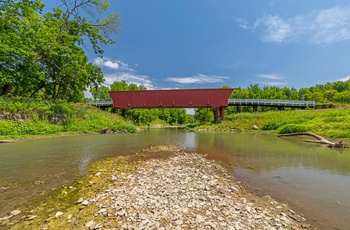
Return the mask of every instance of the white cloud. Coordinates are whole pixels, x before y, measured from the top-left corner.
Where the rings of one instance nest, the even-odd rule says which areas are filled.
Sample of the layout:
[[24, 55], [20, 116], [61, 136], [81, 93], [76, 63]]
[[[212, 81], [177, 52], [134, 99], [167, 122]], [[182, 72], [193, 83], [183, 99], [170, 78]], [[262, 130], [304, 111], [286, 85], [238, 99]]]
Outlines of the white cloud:
[[244, 29], [253, 29], [253, 27], [249, 26], [249, 23], [246, 19], [238, 18], [236, 20], [239, 26]]
[[139, 86], [142, 85], [146, 87], [148, 89], [154, 89], [154, 87], [151, 80], [150, 80], [148, 76], [143, 75], [139, 75], [132, 73], [124, 72], [119, 73], [107, 74], [103, 77], [105, 77], [105, 81], [104, 84], [108, 86], [112, 84], [113, 82], [118, 81], [125, 81], [129, 84], [135, 84]]
[[276, 80], [282, 79], [282, 76], [278, 74], [257, 74], [258, 77], [267, 79]]
[[[94, 64], [100, 67], [104, 70], [104, 74], [105, 82], [103, 83], [106, 87], [110, 85], [116, 81], [124, 81], [129, 84], [135, 84], [139, 86], [142, 85], [146, 87], [148, 89], [154, 89], [152, 82], [148, 76], [144, 75], [137, 74], [135, 70], [129, 67], [128, 64], [118, 60], [112, 60], [107, 57], [103, 57], [105, 58], [95, 58], [93, 62], [94, 62]], [[104, 67], [108, 67], [105, 70]], [[107, 71], [108, 73], [105, 72]]]
[[228, 79], [228, 77], [219, 76], [211, 75], [212, 76], [202, 74], [198, 74], [198, 75], [191, 77], [173, 78], [168, 78], [165, 80], [182, 84], [193, 84], [210, 83], [214, 83], [223, 82], [224, 79]]
[[264, 28], [264, 32], [262, 35], [262, 39], [267, 42], [274, 42], [279, 43], [284, 41], [289, 35], [292, 31], [291, 30], [291, 25], [278, 16], [276, 16], [268, 15], [258, 20], [255, 25], [258, 26], [261, 24], [266, 28]]
[[283, 82], [277, 82], [273, 81], [275, 82], [263, 82], [259, 83], [262, 85], [275, 86], [287, 85], [287, 83]]
[[253, 31], [257, 31], [260, 35], [262, 40], [266, 42], [282, 43], [295, 42], [305, 42], [316, 45], [319, 44], [328, 44], [341, 41], [350, 40], [350, 6], [341, 7], [341, 6], [315, 11], [308, 14], [298, 15], [288, 18], [283, 18], [282, 16], [269, 14], [259, 18], [251, 25], [244, 19], [237, 19], [236, 21], [241, 28]]
[[345, 77], [344, 77], [338, 80], [339, 81], [343, 81], [344, 82], [350, 80], [350, 75]]
[[99, 57], [94, 59], [94, 64], [100, 67], [106, 67], [115, 70], [133, 71], [127, 64], [122, 62], [123, 61], [116, 60], [114, 61], [107, 57], [104, 57], [102, 58]]

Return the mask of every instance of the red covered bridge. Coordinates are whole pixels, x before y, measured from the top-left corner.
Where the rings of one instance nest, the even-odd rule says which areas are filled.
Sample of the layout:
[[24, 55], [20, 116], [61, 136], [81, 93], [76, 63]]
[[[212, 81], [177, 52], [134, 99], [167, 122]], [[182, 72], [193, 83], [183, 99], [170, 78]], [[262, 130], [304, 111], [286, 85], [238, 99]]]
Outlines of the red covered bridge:
[[120, 108], [124, 113], [126, 109], [137, 108], [206, 108], [204, 107], [213, 108], [215, 120], [216, 122], [219, 118], [224, 119], [225, 113], [224, 115], [225, 109], [228, 105], [228, 99], [234, 89], [180, 89], [176, 90], [151, 90], [129, 91], [110, 91], [109, 93], [113, 101], [113, 109], [114, 107], [117, 113]]

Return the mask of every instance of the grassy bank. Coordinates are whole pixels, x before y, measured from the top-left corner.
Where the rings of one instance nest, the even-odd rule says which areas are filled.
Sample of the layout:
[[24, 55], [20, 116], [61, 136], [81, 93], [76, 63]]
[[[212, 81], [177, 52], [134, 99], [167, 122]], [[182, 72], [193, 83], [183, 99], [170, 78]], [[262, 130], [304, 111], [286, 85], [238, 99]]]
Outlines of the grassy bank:
[[108, 128], [113, 131], [121, 131], [136, 132], [136, 126], [129, 122], [127, 122], [121, 117], [109, 112], [103, 111], [85, 104], [54, 103], [46, 101], [37, 101], [25, 99], [16, 99], [0, 98], [0, 139], [11, 139], [26, 138], [36, 136], [50, 136], [66, 134], [91, 133], [96, 132], [102, 129]]
[[228, 115], [226, 121], [219, 124], [209, 125], [203, 125], [198, 128], [226, 131], [230, 131], [234, 129], [238, 131], [242, 131], [253, 130], [252, 126], [254, 125], [258, 126], [259, 130], [280, 133], [307, 132], [313, 132], [326, 137], [337, 139], [342, 139], [350, 141], [350, 108], [346, 107], [341, 107], [343, 108], [319, 110], [299, 110], [277, 111], [254, 113], [241, 113], [230, 115]]

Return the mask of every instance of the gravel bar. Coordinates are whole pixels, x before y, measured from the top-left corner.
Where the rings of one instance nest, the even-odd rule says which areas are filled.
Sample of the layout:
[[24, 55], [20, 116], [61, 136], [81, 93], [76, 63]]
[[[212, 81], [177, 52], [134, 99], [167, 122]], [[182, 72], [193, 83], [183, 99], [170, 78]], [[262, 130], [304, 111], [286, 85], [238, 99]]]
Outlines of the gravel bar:
[[227, 174], [227, 170], [213, 161], [207, 160], [202, 154], [188, 153], [166, 146], [160, 146], [157, 150], [172, 150], [173, 156], [165, 159], [151, 159], [146, 161], [143, 167], [138, 169], [133, 175], [112, 175], [110, 179], [111, 184], [109, 189], [89, 199], [87, 203], [93, 203], [96, 207], [95, 216], [104, 216], [104, 223], [95, 223], [93, 219], [84, 226], [91, 229], [230, 229], [234, 230], [247, 229], [311, 229], [310, 225], [306, 224], [306, 219], [285, 206], [280, 204], [269, 197], [260, 198], [250, 195], [235, 181], [233, 177]]

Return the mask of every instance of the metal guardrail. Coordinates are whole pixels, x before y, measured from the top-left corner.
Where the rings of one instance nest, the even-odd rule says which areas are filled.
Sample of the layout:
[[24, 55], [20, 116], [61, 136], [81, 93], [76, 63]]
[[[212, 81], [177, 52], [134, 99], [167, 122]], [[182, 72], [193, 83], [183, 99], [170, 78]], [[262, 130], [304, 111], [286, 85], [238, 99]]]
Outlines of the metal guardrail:
[[100, 101], [96, 102], [87, 102], [86, 104], [99, 107], [110, 107], [114, 104], [113, 103], [112, 101]]
[[313, 107], [313, 109], [316, 105], [316, 102], [314, 101], [307, 101], [287, 100], [278, 100], [258, 99], [229, 99], [228, 102], [229, 105], [248, 105], [253, 106], [251, 105], [271, 106], [276, 106], [295, 107]]

